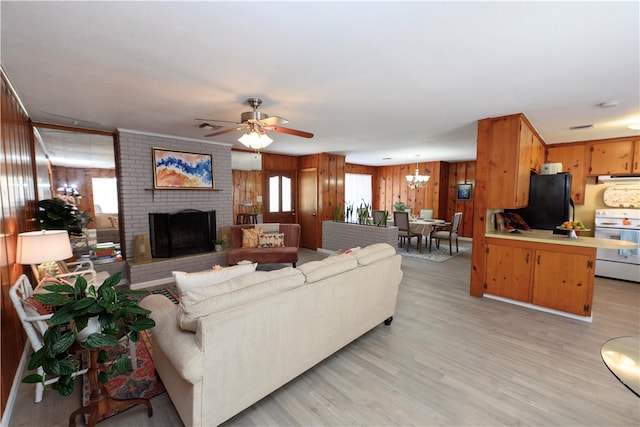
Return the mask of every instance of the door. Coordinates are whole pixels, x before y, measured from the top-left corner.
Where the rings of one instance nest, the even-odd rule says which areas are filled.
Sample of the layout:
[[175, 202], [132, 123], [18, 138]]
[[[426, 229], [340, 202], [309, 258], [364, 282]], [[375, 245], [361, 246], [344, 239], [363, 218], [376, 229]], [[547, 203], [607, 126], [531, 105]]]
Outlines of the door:
[[266, 189], [264, 196], [263, 212], [264, 218], [264, 222], [285, 223], [297, 223], [296, 218], [296, 171], [292, 170], [267, 170], [265, 173], [265, 183]]
[[317, 232], [317, 168], [309, 168], [307, 169], [302, 169], [300, 173], [299, 220], [301, 227], [301, 235], [300, 246], [306, 248], [313, 249], [317, 249], [318, 245]]

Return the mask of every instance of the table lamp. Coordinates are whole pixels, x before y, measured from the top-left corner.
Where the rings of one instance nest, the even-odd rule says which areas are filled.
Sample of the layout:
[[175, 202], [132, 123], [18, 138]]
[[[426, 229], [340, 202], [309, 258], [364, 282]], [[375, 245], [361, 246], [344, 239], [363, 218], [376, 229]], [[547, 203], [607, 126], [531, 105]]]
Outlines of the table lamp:
[[40, 279], [44, 273], [48, 273], [57, 274], [57, 266], [56, 262], [69, 258], [73, 255], [70, 241], [67, 230], [43, 230], [23, 233], [18, 234], [16, 260], [18, 264], [31, 264], [34, 275]]

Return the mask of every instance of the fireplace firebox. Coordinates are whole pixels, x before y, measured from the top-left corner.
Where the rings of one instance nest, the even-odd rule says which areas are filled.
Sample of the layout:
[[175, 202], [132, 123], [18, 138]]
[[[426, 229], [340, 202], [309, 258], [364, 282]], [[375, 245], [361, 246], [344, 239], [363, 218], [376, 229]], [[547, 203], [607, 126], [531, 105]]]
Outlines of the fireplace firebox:
[[152, 258], [169, 258], [213, 251], [216, 235], [216, 216], [215, 211], [202, 211], [190, 209], [174, 213], [149, 213], [150, 239]]

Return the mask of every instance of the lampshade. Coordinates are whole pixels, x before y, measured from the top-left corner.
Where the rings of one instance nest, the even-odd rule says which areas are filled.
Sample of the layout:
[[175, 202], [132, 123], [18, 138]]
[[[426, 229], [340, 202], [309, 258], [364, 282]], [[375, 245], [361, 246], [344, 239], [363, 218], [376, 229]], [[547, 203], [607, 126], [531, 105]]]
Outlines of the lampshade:
[[16, 261], [20, 264], [38, 264], [46, 262], [59, 261], [69, 258], [73, 255], [71, 245], [68, 234], [66, 230], [43, 230], [39, 231], [21, 233], [18, 235]]
[[274, 141], [265, 133], [253, 130], [243, 135], [243, 136], [237, 140], [244, 145], [255, 150], [259, 150], [264, 148], [271, 144]]
[[[420, 175], [418, 165], [418, 161], [416, 161], [416, 167], [414, 175], [406, 175], [407, 184], [410, 189], [423, 188], [427, 186], [430, 176], [428, 175]], [[425, 171], [429, 174], [429, 169]]]

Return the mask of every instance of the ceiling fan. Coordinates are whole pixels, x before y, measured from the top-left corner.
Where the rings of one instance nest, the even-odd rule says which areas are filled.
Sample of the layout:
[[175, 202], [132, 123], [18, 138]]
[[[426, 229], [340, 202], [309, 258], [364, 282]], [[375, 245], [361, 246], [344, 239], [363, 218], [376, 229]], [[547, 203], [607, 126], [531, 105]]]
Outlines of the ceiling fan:
[[279, 124], [288, 123], [286, 119], [276, 116], [270, 116], [258, 110], [263, 101], [258, 98], [248, 98], [247, 103], [252, 107], [252, 111], [242, 113], [240, 122], [212, 119], [195, 119], [218, 122], [233, 123], [239, 126], [219, 131], [205, 135], [205, 137], [212, 137], [238, 131], [247, 130], [247, 133], [238, 140], [248, 147], [256, 149], [263, 148], [270, 144], [273, 140], [267, 136], [266, 131], [272, 131], [307, 138], [312, 138], [313, 134], [308, 132], [279, 126]]

